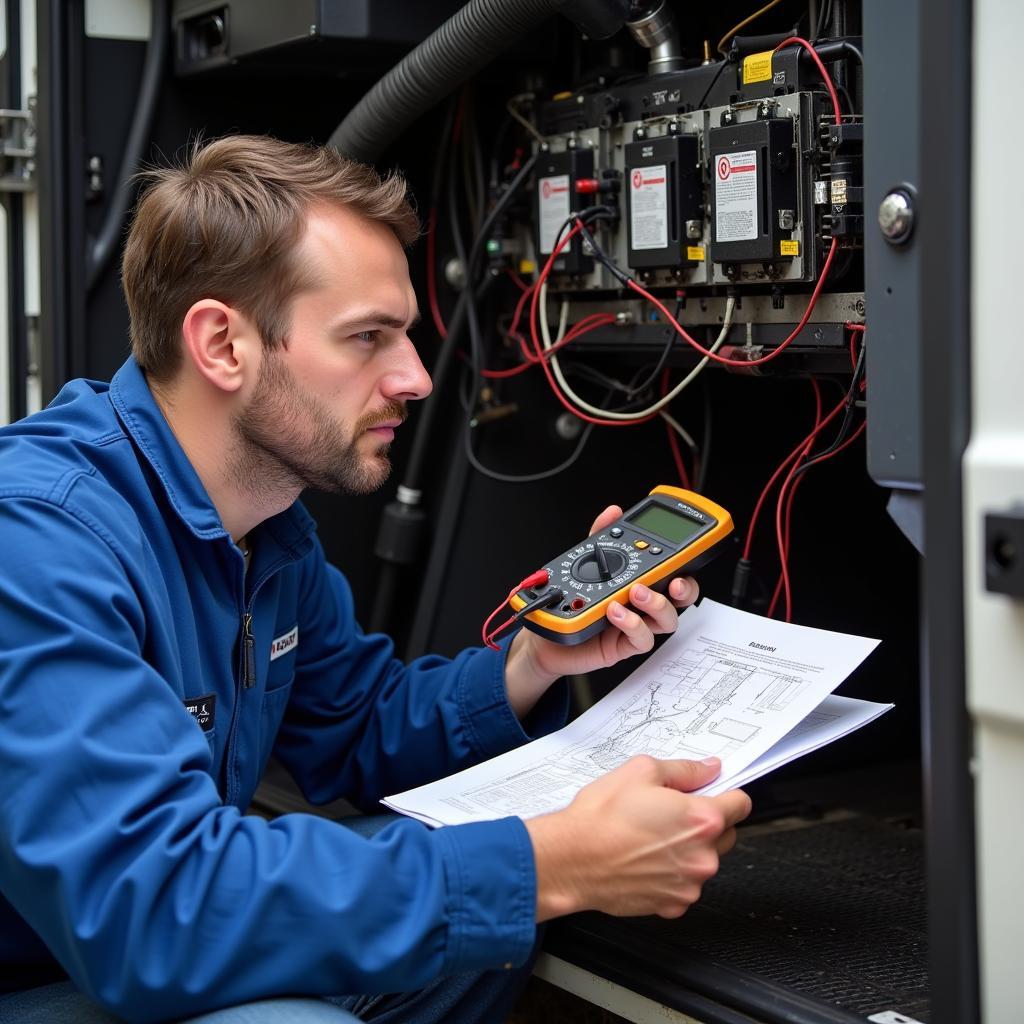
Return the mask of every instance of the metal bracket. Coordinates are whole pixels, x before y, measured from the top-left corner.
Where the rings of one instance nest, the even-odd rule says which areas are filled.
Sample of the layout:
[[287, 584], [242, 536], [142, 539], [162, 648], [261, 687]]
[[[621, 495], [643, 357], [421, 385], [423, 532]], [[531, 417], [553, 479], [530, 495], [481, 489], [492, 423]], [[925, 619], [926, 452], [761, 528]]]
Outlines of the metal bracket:
[[35, 98], [31, 96], [27, 110], [0, 109], [0, 192], [26, 192], [35, 190], [36, 150]]
[[985, 586], [988, 591], [1024, 599], [1024, 506], [1016, 505], [1006, 513], [985, 513], [984, 520]]

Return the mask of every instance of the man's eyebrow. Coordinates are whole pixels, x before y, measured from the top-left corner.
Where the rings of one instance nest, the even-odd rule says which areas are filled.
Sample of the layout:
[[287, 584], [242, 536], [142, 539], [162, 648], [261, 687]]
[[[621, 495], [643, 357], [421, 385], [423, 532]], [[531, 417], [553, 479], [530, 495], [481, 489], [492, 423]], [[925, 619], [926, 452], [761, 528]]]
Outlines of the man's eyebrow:
[[421, 313], [417, 311], [407, 326], [405, 321], [397, 318], [387, 313], [372, 310], [362, 312], [351, 318], [346, 318], [344, 326], [368, 324], [377, 324], [383, 327], [397, 330], [412, 329], [421, 319]]

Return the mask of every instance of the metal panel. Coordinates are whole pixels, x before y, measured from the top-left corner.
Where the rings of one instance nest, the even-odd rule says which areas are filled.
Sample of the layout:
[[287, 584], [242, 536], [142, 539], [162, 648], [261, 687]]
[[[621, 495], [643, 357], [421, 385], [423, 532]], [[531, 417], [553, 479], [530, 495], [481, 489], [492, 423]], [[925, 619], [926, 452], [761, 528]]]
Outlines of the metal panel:
[[919, 233], [913, 234], [905, 245], [893, 246], [881, 235], [876, 218], [879, 203], [891, 188], [901, 185], [917, 187], [921, 166], [920, 143], [915, 127], [923, 110], [916, 42], [924, 16], [922, 0], [891, 3], [886, 0], [865, 0], [863, 13], [864, 47], [868, 68], [864, 81], [865, 289], [869, 328], [866, 361], [868, 388], [867, 448], [869, 473], [881, 485], [916, 488], [922, 484], [919, 367], [926, 348], [917, 306], [922, 292]]
[[970, 429], [969, 253], [971, 104], [970, 100], [971, 0], [931, 0], [923, 10], [917, 44], [920, 63], [920, 105], [908, 107], [905, 124], [917, 132], [920, 157], [920, 210], [915, 235], [919, 270], [918, 315], [921, 395], [921, 450], [925, 497], [924, 629], [925, 791], [928, 874], [930, 968], [934, 1024], [969, 1024], [979, 1019], [973, 785], [970, 773], [971, 741], [965, 703], [963, 569], [962, 460]]

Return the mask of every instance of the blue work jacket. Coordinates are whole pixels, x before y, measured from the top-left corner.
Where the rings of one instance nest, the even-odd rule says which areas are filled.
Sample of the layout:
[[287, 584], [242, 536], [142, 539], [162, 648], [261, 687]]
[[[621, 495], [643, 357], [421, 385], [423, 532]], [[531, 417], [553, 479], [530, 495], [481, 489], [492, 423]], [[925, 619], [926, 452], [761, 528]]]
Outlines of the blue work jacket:
[[[280, 993], [335, 994], [413, 990], [444, 974], [513, 965], [523, 962], [535, 941], [535, 869], [529, 836], [518, 818], [435, 830], [403, 818], [369, 840], [315, 814], [288, 814], [271, 821], [244, 813], [272, 752], [314, 804], [345, 797], [361, 807], [508, 750], [530, 738], [506, 702], [503, 653], [480, 649], [401, 664], [386, 637], [361, 632], [344, 576], [326, 563], [309, 515], [297, 504], [252, 531], [249, 571], [132, 359], [108, 385], [79, 380], [68, 384], [46, 410], [0, 431], [0, 966], [7, 988], [23, 987], [54, 959], [81, 989], [121, 1017], [142, 1021], [175, 1018]], [[558, 726], [564, 716], [564, 689], [547, 694], [526, 725], [537, 734]]]

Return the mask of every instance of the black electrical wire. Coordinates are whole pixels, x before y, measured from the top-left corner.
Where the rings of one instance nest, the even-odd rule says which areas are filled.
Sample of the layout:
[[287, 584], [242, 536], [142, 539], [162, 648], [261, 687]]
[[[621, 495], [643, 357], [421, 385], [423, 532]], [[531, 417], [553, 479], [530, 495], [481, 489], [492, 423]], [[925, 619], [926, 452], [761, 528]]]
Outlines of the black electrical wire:
[[[467, 317], [469, 291], [465, 290], [459, 296], [448, 327], [448, 335], [442, 345], [433, 368], [434, 393], [422, 404], [402, 485], [412, 490], [419, 490], [420, 478], [429, 458], [433, 423], [440, 406], [441, 385], [445, 379], [454, 354], [457, 349]], [[476, 264], [483, 249], [490, 229], [515, 197], [519, 189], [529, 176], [536, 161], [536, 154], [532, 154], [524, 163], [485, 219], [470, 251], [465, 270], [467, 282], [474, 279]], [[475, 297], [480, 298], [494, 283], [495, 277], [486, 277]]]
[[[643, 383], [633, 386], [628, 393], [630, 396], [644, 392], [654, 384], [667, 362], [669, 356], [676, 345], [678, 336], [673, 330], [669, 329], [669, 335], [658, 360], [653, 369]], [[678, 298], [673, 317], [678, 321], [682, 307], [682, 300]]]
[[705, 102], [717, 83], [724, 69], [729, 62], [728, 59], [723, 59], [719, 64], [718, 69], [697, 105], [695, 109], [699, 111], [705, 109]]
[[476, 471], [488, 478], [502, 483], [533, 483], [554, 477], [566, 471], [578, 461], [593, 431], [594, 424], [586, 424], [574, 449], [563, 462], [549, 469], [530, 474], [514, 475], [501, 473], [483, 465], [473, 450], [472, 441], [473, 426], [468, 419], [463, 434], [464, 448], [467, 459]]
[[168, 0], [151, 0], [150, 38], [147, 46], [137, 100], [117, 179], [111, 191], [111, 202], [97, 237], [89, 239], [85, 257], [85, 280], [87, 293], [93, 289], [118, 247], [132, 193], [131, 180], [139, 167], [144, 145], [148, 139], [162, 84], [163, 69], [168, 47], [170, 20]]
[[844, 415], [835, 437], [831, 444], [825, 449], [816, 453], [812, 457], [805, 460], [794, 472], [792, 478], [794, 480], [813, 466], [828, 458], [837, 451], [852, 433], [851, 428], [856, 407], [856, 397], [859, 391], [859, 385], [863, 375], [864, 367], [865, 347], [862, 343], [850, 386], [846, 393]]
[[827, 28], [832, 17], [832, 0], [823, 0], [818, 12], [818, 16], [811, 35], [810, 39], [812, 43], [818, 41]]
[[[515, 483], [529, 483], [551, 478], [565, 472], [578, 460], [593, 430], [594, 424], [587, 424], [573, 452], [561, 463], [546, 470], [531, 474], [515, 475], [501, 473], [483, 465], [473, 450], [471, 413], [479, 392], [480, 368], [483, 346], [475, 311], [471, 308], [468, 315], [471, 338], [471, 362], [473, 386], [470, 394], [468, 415], [463, 436], [464, 450], [470, 464], [481, 474], [498, 482]], [[562, 223], [552, 247], [556, 249], [565, 231], [579, 219], [585, 222], [602, 217], [615, 216], [615, 211], [605, 206], [595, 206], [578, 213], [573, 213]], [[540, 315], [546, 315], [546, 310], [542, 310]], [[615, 381], [613, 388], [620, 387]], [[605, 400], [611, 395], [611, 388]]]
[[[444, 169], [449, 151], [449, 145], [440, 145], [437, 149], [434, 162], [431, 185], [431, 207], [436, 208], [439, 202]], [[457, 99], [453, 98], [448, 104], [440, 136], [446, 143], [451, 139], [457, 105]]]
[[712, 437], [713, 405], [711, 400], [710, 387], [707, 376], [703, 374], [701, 379], [703, 399], [703, 430], [700, 468], [694, 483], [698, 493], [704, 493], [710, 459]]

